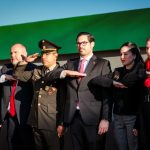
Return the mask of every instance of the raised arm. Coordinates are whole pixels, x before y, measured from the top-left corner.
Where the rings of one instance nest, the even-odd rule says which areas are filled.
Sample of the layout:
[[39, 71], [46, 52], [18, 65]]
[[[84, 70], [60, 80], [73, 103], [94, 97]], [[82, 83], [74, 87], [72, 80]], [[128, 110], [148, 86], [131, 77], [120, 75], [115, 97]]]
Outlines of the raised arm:
[[15, 78], [24, 82], [26, 82], [30, 80], [31, 80], [31, 79], [33, 75], [34, 70], [37, 66], [33, 64], [29, 63], [28, 64], [22, 65], [17, 65], [15, 69], [14, 70], [13, 75]]

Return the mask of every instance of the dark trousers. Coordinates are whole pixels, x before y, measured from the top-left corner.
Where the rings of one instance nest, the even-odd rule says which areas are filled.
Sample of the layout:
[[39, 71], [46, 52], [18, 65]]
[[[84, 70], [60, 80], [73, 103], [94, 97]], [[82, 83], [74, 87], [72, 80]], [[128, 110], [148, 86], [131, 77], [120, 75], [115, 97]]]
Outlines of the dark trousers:
[[72, 150], [104, 150], [105, 146], [105, 135], [100, 136], [99, 134], [98, 136], [98, 125], [87, 125], [84, 123], [80, 114], [80, 111], [77, 111], [72, 122], [70, 126], [70, 134], [71, 140]]
[[1, 129], [0, 127], [0, 150], [9, 150], [8, 146], [7, 135], [7, 125], [5, 121], [3, 125]]
[[140, 139], [139, 138], [140, 144], [140, 150], [149, 150], [150, 148], [150, 102], [144, 102], [141, 116], [140, 117], [140, 133], [139, 137]]
[[60, 150], [60, 145], [59, 140], [57, 134], [57, 132], [55, 131], [46, 130], [42, 129], [33, 128], [34, 135], [35, 145], [36, 150]]
[[16, 116], [15, 117], [11, 117], [8, 113], [5, 120], [5, 121], [2, 127], [2, 130], [5, 129], [6, 137], [6, 138], [5, 142], [0, 146], [4, 147], [8, 147], [9, 150], [33, 150], [34, 146], [32, 132], [31, 128], [27, 125], [21, 125], [19, 124]]

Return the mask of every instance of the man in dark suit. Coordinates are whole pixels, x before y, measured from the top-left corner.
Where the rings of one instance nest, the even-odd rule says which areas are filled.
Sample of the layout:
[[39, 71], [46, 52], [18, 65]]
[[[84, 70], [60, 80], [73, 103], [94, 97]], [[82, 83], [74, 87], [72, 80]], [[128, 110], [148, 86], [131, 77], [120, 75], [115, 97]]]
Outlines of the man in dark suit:
[[[93, 78], [97, 76], [101, 76], [109, 74], [111, 70], [109, 61], [97, 57], [93, 54], [93, 50], [95, 43], [94, 36], [86, 32], [82, 32], [77, 35], [76, 44], [80, 57], [69, 60], [63, 67], [63, 69], [68, 70], [73, 70], [86, 73], [86, 77], [76, 78], [69, 78], [71, 77], [66, 78], [67, 89], [66, 96], [66, 100], [64, 116], [64, 126], [68, 126], [69, 128], [72, 145], [72, 150], [104, 150], [103, 143], [103, 137], [108, 130], [109, 124], [109, 115], [110, 109], [109, 98], [106, 92], [98, 87], [92, 85], [90, 81]], [[65, 77], [66, 71], [62, 71], [60, 75], [61, 77]], [[55, 78], [57, 75], [55, 73]]]
[[[33, 93], [33, 91], [32, 84], [23, 82], [21, 81], [16, 81], [12, 76], [13, 71], [18, 62], [22, 60], [22, 56], [20, 55], [27, 55], [26, 48], [21, 44], [16, 44], [11, 47], [10, 56], [11, 54], [10, 62], [11, 60], [11, 62], [3, 66], [0, 72], [1, 85], [2, 91], [0, 99], [0, 107], [1, 105], [0, 112], [0, 124], [1, 130], [8, 128], [7, 129], [7, 139], [9, 150], [21, 150], [19, 149], [25, 150], [29, 150], [34, 148], [31, 147], [32, 143], [31, 134], [31, 130], [27, 124], [27, 120], [29, 113], [30, 110]], [[29, 63], [28, 63], [25, 68], [27, 70], [32, 70], [35, 66]], [[7, 147], [2, 145], [4, 143], [1, 143], [0, 148], [1, 149], [3, 149], [3, 147]], [[2, 135], [1, 138], [3, 138]]]

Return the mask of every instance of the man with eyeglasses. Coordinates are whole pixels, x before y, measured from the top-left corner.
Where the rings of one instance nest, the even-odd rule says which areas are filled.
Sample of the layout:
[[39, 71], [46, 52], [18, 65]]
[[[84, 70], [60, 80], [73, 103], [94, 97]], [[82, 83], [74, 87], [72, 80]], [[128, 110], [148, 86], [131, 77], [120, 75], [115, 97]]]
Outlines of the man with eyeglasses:
[[[86, 76], [77, 78], [67, 77], [66, 80], [66, 85], [67, 89], [66, 94], [66, 99], [64, 115], [64, 121], [63, 119], [64, 126], [68, 127], [70, 136], [72, 147], [68, 149], [77, 150], [104, 150], [104, 141], [105, 133], [108, 131], [110, 110], [109, 103], [109, 98], [107, 97], [107, 93], [98, 87], [94, 86], [90, 81], [95, 77], [110, 74], [111, 70], [109, 61], [101, 58], [96, 57], [93, 53], [93, 49], [95, 44], [94, 36], [87, 32], [82, 32], [77, 35], [76, 41], [76, 45], [79, 53], [79, 57], [69, 60], [63, 67], [64, 70], [71, 70], [78, 71], [82, 73], [86, 73]], [[60, 74], [61, 77], [65, 77], [65, 72], [62, 71]], [[66, 138], [65, 143], [66, 150], [68, 146], [68, 141]], [[57, 75], [55, 73], [55, 78]]]

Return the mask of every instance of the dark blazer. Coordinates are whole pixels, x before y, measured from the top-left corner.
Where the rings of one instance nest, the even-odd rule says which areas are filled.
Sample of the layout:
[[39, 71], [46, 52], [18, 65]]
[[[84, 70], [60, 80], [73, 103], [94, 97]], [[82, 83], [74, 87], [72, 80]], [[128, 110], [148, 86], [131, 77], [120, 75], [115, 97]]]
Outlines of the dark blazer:
[[[128, 70], [124, 67], [115, 68], [114, 72], [108, 77], [97, 77], [94, 79], [92, 81], [93, 84], [98, 85], [104, 87], [112, 87], [112, 91], [114, 102], [114, 113], [120, 115], [135, 115], [139, 112], [143, 98], [144, 95], [143, 90], [144, 88], [143, 83], [146, 76], [146, 73], [144, 64], [140, 62], [138, 62], [132, 69]], [[113, 80], [123, 83], [128, 88], [117, 88], [113, 86]]]
[[[104, 59], [98, 58], [94, 55], [93, 55], [89, 62], [87, 67], [86, 68], [85, 72], [87, 76], [82, 78], [79, 84], [78, 79], [79, 78], [71, 78], [71, 77], [66, 79], [67, 89], [66, 96], [66, 100], [64, 116], [64, 123], [69, 124], [70, 124], [74, 117], [76, 110], [76, 104], [79, 99], [80, 107], [80, 112], [83, 120], [85, 124], [90, 125], [97, 125], [100, 121], [102, 119], [108, 119], [109, 113], [109, 102], [108, 98], [104, 98], [102, 97], [103, 93], [102, 89], [98, 88], [100, 87], [92, 86], [90, 83], [91, 79], [97, 76], [102, 76], [111, 73], [110, 62]], [[75, 58], [68, 61], [63, 67], [63, 69], [72, 70], [78, 70], [79, 61], [80, 59], [79, 58]]]
[[[29, 114], [30, 109], [33, 95], [33, 90], [32, 85], [31, 83], [27, 83], [20, 81], [18, 81], [18, 82], [15, 94], [15, 105], [17, 117], [18, 121], [20, 125], [25, 125], [27, 123], [27, 119]], [[1, 118], [0, 116], [1, 123], [3, 122], [8, 111], [8, 107], [10, 99], [11, 91], [11, 86], [13, 82], [11, 81], [7, 81], [3, 83], [1, 83], [2, 90], [0, 102], [1, 104], [0, 112]], [[0, 74], [7, 74], [12, 75], [14, 66], [10, 63], [3, 66], [0, 72], [2, 73]], [[25, 70], [32, 70], [35, 66], [29, 63], [26, 67]]]

